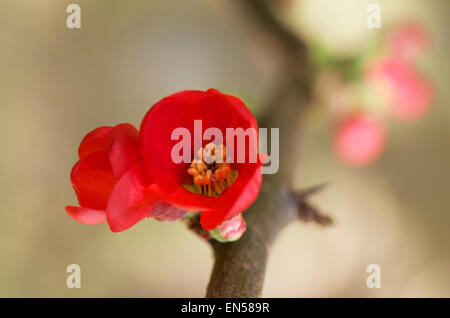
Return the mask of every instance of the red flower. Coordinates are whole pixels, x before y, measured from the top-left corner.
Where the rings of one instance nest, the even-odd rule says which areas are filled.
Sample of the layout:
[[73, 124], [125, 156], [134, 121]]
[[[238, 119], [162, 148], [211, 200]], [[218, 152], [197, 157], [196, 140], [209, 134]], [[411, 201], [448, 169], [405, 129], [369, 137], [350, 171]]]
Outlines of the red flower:
[[[243, 103], [235, 97], [223, 94], [213, 90], [205, 91], [185, 91], [170, 96], [157, 103], [147, 114], [142, 122], [140, 135], [131, 124], [121, 124], [114, 127], [100, 127], [89, 133], [82, 141], [79, 148], [79, 160], [72, 169], [71, 176], [72, 185], [77, 195], [80, 206], [67, 206], [66, 210], [71, 217], [84, 224], [95, 224], [107, 222], [113, 232], [126, 230], [146, 217], [152, 217], [160, 221], [173, 221], [182, 217], [188, 211], [202, 211], [201, 220], [202, 226], [207, 230], [213, 229], [226, 220], [231, 219], [249, 207], [258, 195], [262, 180], [261, 171], [262, 160], [257, 154], [258, 140], [256, 120]], [[177, 128], [182, 128], [191, 133], [191, 153], [200, 151], [200, 155], [196, 160], [192, 154], [186, 163], [174, 163], [171, 155], [173, 147], [178, 141], [172, 139], [172, 132]], [[217, 128], [224, 137], [220, 144], [216, 138], [210, 142], [204, 141], [194, 150], [194, 120], [202, 120], [201, 134], [209, 128]], [[244, 132], [249, 134], [242, 144], [235, 135], [227, 136], [227, 128], [240, 128]], [[229, 158], [231, 148], [231, 137], [237, 146], [237, 150], [232, 157], [234, 161], [228, 162], [222, 159]], [[245, 151], [244, 161], [239, 161], [241, 150]]]
[[[152, 107], [141, 123], [140, 136], [140, 149], [143, 167], [149, 180], [158, 187], [158, 195], [169, 203], [180, 209], [193, 211], [201, 211], [201, 223], [204, 229], [208, 230], [213, 229], [219, 225], [225, 220], [230, 219], [247, 209], [257, 198], [262, 180], [261, 171], [261, 160], [256, 156], [258, 144], [257, 123], [254, 117], [241, 100], [235, 97], [211, 89], [207, 91], [183, 91], [172, 95], [163, 99]], [[172, 132], [178, 128], [183, 128], [190, 132], [190, 159], [194, 160], [194, 154], [202, 150], [206, 151], [201, 157], [192, 163], [177, 163], [172, 160], [172, 149], [180, 141], [172, 139]], [[250, 136], [245, 145], [239, 144], [240, 148], [233, 155], [234, 163], [216, 163], [217, 156], [226, 156], [230, 149], [225, 148], [230, 144], [226, 132], [226, 128], [254, 129], [255, 134]], [[201, 134], [210, 127], [219, 129], [223, 137], [222, 143], [213, 144], [209, 141], [202, 141], [202, 149], [194, 149], [194, 120], [202, 120]], [[238, 164], [237, 153], [243, 147], [246, 151], [246, 161]], [[250, 163], [249, 157], [254, 154], [257, 159], [254, 163]], [[213, 159], [212, 165], [205, 162], [208, 155]]]
[[71, 170], [71, 181], [81, 207], [67, 206], [66, 210], [71, 217], [84, 224], [95, 224], [102, 223], [107, 221], [112, 231], [123, 231], [149, 215], [156, 203], [155, 197], [151, 195], [151, 188], [143, 177], [138, 146], [138, 132], [135, 127], [129, 124], [120, 124], [114, 127], [99, 127], [88, 134], [82, 141], [78, 150], [79, 160]]

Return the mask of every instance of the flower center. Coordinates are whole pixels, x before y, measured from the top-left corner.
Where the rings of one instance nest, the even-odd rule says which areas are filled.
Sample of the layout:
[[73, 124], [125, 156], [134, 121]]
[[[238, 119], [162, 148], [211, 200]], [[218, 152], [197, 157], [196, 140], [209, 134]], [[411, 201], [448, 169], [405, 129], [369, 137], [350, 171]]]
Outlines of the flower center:
[[197, 154], [199, 159], [194, 159], [187, 171], [190, 176], [191, 174], [193, 181], [193, 185], [182, 185], [188, 190], [195, 193], [200, 193], [209, 196], [218, 196], [228, 187], [233, 184], [237, 176], [237, 171], [232, 169], [229, 163], [226, 163], [226, 148], [223, 144], [217, 145], [213, 143], [209, 143], [204, 148], [200, 148]]

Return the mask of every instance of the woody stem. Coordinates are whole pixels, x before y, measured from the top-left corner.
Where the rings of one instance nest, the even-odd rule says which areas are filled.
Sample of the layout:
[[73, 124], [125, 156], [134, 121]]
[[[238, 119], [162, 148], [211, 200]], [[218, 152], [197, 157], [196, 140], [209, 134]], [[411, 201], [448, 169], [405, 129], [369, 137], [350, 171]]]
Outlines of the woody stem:
[[299, 126], [295, 119], [300, 118], [301, 112], [308, 106], [310, 88], [309, 83], [309, 65], [306, 54], [306, 48], [302, 41], [283, 26], [272, 14], [267, 5], [267, 1], [259, 0], [238, 0], [238, 5], [243, 5], [250, 17], [255, 18], [260, 25], [263, 32], [270, 32], [279, 39], [280, 48], [284, 53], [284, 69], [280, 71], [283, 76], [279, 82], [280, 84], [264, 109], [268, 109], [266, 116], [259, 121], [260, 127], [280, 129], [280, 168], [277, 174], [265, 175], [260, 195], [257, 200], [245, 214], [248, 229], [240, 240], [230, 243], [211, 242], [214, 252], [215, 261], [207, 291], [206, 297], [259, 297], [262, 291], [267, 260], [272, 243], [284, 226], [293, 221], [303, 217], [308, 213], [315, 213], [305, 200], [306, 198], [293, 195], [290, 189], [292, 172], [296, 156], [293, 150], [299, 147], [293, 144], [299, 138], [292, 138]]

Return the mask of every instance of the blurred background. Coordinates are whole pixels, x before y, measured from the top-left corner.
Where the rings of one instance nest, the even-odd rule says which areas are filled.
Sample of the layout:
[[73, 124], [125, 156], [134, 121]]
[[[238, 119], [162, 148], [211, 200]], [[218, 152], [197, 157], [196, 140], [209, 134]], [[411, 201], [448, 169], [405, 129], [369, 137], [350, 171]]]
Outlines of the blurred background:
[[[227, 0], [127, 1], [3, 0], [0, 4], [0, 138], [1, 148], [0, 297], [203, 297], [212, 267], [212, 253], [208, 246], [180, 223], [163, 223], [147, 220], [122, 233], [111, 233], [106, 225], [88, 226], [77, 223], [65, 214], [64, 206], [77, 203], [69, 178], [70, 171], [77, 158], [77, 146], [86, 133], [98, 126], [129, 122], [137, 126], [151, 105], [163, 97], [180, 90], [215, 88], [241, 97], [256, 115], [278, 80], [282, 56], [270, 36], [265, 36], [236, 2]], [[341, 0], [285, 0], [272, 3], [276, 14], [290, 30], [310, 43], [319, 43], [337, 56], [355, 55], [376, 40], [391, 25], [404, 20], [418, 20], [431, 34], [432, 46], [418, 63], [433, 84], [435, 95], [433, 107], [420, 120], [410, 123], [387, 121], [389, 133], [385, 150], [375, 162], [363, 167], [348, 166], [337, 160], [331, 144], [332, 126], [325, 111], [312, 108], [301, 121], [302, 134], [297, 143], [302, 152], [295, 175], [295, 187], [299, 189], [327, 181], [331, 186], [313, 198], [313, 203], [332, 215], [336, 221], [334, 228], [322, 229], [313, 224], [293, 223], [281, 233], [271, 251], [263, 294], [267, 297], [450, 297], [450, 140], [448, 79], [450, 75], [449, 16], [450, 3], [446, 0], [405, 0], [389, 1]], [[382, 11], [382, 29], [369, 29], [366, 25], [368, 3], [378, 3]], [[381, 266], [381, 289], [369, 289], [366, 285], [366, 266], [373, 263]], [[66, 7], [73, 2], [81, 6], [81, 29], [68, 29]], [[81, 289], [68, 289], [66, 267], [73, 262], [81, 267]]]

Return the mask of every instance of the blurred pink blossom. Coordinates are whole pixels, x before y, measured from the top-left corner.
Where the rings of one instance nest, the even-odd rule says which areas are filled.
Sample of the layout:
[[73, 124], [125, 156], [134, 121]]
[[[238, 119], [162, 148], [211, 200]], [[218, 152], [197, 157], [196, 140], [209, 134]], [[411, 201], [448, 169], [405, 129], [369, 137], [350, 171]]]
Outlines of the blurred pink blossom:
[[383, 124], [369, 115], [357, 113], [344, 118], [338, 123], [334, 134], [333, 147], [334, 152], [340, 161], [346, 164], [354, 166], [364, 166], [374, 161], [380, 156], [384, 149], [386, 142], [387, 136], [385, 128]]
[[413, 66], [402, 61], [396, 58], [390, 58], [378, 61], [371, 66], [367, 74], [367, 78], [370, 82], [379, 87], [386, 93], [391, 101], [391, 112], [395, 118], [401, 121], [413, 121], [423, 116], [429, 110], [432, 105], [433, 99], [433, 89], [431, 83], [423, 76], [417, 72]]
[[391, 33], [389, 45], [390, 45], [391, 53], [396, 59], [407, 62], [415, 61], [419, 56], [423, 54], [430, 45], [430, 37], [428, 31], [422, 24], [415, 22], [408, 22], [410, 23], [405, 23], [399, 26]]

